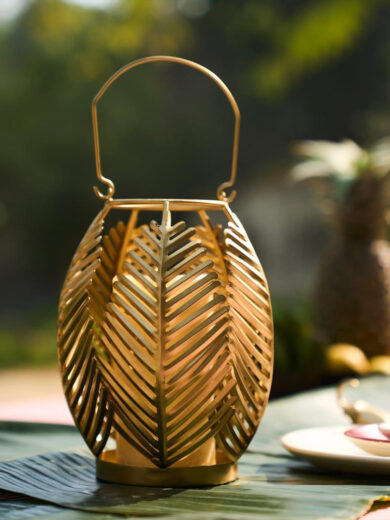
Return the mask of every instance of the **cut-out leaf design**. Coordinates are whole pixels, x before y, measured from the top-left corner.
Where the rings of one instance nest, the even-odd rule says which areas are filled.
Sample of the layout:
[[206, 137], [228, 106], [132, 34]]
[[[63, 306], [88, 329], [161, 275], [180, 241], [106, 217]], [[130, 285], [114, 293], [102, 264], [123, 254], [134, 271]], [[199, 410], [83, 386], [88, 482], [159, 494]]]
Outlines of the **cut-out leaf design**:
[[62, 379], [65, 395], [75, 422], [92, 452], [97, 455], [101, 452], [105, 445], [111, 429], [113, 409], [109, 401], [107, 392], [102, 385], [101, 376], [96, 366], [96, 338], [99, 334], [100, 322], [111, 294], [112, 280], [116, 272], [119, 255], [124, 235], [125, 227], [122, 221], [103, 238], [101, 234], [103, 229], [103, 214], [100, 212], [87, 231], [73, 258], [64, 283], [60, 298], [57, 340], [60, 366], [62, 371]]
[[213, 226], [205, 210], [198, 210], [202, 225], [187, 228], [184, 222], [171, 223], [170, 202], [165, 200], [161, 223], [137, 226], [138, 208], [132, 211], [127, 227], [121, 221], [103, 237], [104, 211], [98, 215], [88, 230], [71, 263], [60, 299], [58, 330], [58, 348], [65, 394], [77, 426], [94, 454], [99, 456], [113, 430], [154, 465], [164, 468], [182, 461], [215, 440], [219, 449], [233, 462], [242, 454], [256, 431], [267, 403], [272, 376], [273, 350], [272, 315], [268, 288], [261, 266], [244, 230], [236, 217], [229, 212], [227, 226]]
[[168, 203], [165, 204], [161, 225], [141, 226], [141, 231], [129, 246], [124, 264], [114, 283], [112, 297], [101, 325], [100, 341], [109, 358], [99, 357], [98, 362], [105, 386], [108, 390], [115, 410], [114, 421], [116, 429], [130, 444], [160, 467], [169, 466], [193, 452], [221, 429], [232, 416], [235, 399], [232, 393], [235, 383], [231, 364], [232, 358], [227, 345], [228, 309], [225, 296], [212, 260], [206, 249], [196, 237], [194, 228], [187, 228], [183, 222], [172, 225]]
[[273, 366], [273, 326], [271, 306], [268, 286], [261, 265], [242, 225], [236, 221], [229, 223], [224, 232], [223, 253], [227, 274], [227, 300], [229, 307], [229, 347], [233, 357], [234, 374], [236, 379], [235, 394], [237, 398], [234, 414], [217, 436], [218, 444], [232, 460], [236, 460], [246, 448], [256, 431], [266, 407], [271, 386]]

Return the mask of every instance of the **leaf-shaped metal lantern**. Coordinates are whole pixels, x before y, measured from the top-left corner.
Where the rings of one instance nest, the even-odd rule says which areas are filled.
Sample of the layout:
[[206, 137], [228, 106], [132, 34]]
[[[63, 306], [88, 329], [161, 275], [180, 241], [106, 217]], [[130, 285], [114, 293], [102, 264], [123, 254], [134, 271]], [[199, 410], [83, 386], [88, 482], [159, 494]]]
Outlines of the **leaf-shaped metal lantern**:
[[[139, 485], [184, 487], [224, 483], [236, 479], [237, 461], [255, 433], [267, 404], [273, 369], [273, 327], [269, 291], [261, 265], [243, 227], [228, 206], [236, 192], [228, 197], [224, 190], [235, 183], [239, 135], [240, 115], [236, 102], [225, 84], [212, 72], [196, 63], [176, 57], [155, 56], [135, 61], [122, 68], [109, 79], [93, 100], [92, 109], [97, 178], [109, 188], [105, 196], [95, 187], [95, 193], [106, 203], [87, 231], [71, 262], [60, 297], [58, 325], [58, 352], [65, 394], [75, 422], [89, 447], [97, 458], [97, 476], [104, 480]], [[192, 67], [212, 79], [222, 90], [231, 104], [235, 117], [231, 178], [218, 189], [217, 200], [113, 199], [114, 184], [102, 175], [98, 132], [97, 103], [109, 86], [126, 71], [143, 63], [168, 61]], [[128, 223], [120, 222], [108, 231], [104, 229], [107, 215], [118, 209], [128, 212]], [[176, 211], [192, 213], [199, 223], [190, 227], [184, 222], [172, 223], [171, 217]], [[140, 224], [141, 214], [148, 211], [161, 212], [160, 223]], [[210, 212], [218, 213], [223, 220], [223, 224], [213, 225], [209, 217]], [[105, 447], [111, 437], [115, 444]]]

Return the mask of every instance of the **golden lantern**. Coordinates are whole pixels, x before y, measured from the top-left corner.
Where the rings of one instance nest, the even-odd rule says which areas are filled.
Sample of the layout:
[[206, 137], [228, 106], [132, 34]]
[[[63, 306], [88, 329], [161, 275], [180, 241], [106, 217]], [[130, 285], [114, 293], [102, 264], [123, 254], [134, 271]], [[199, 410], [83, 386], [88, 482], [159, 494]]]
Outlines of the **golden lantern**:
[[[237, 475], [237, 461], [248, 445], [260, 422], [268, 400], [273, 370], [273, 327], [269, 289], [260, 263], [243, 227], [229, 206], [235, 192], [228, 197], [224, 190], [235, 185], [240, 123], [239, 109], [229, 89], [214, 73], [199, 64], [180, 58], [165, 56], [154, 56], [132, 62], [119, 70], [106, 82], [93, 100], [92, 112], [97, 178], [109, 188], [105, 196], [94, 186], [95, 194], [106, 202], [88, 229], [71, 262], [60, 297], [58, 323], [58, 352], [64, 390], [73, 418], [85, 441], [97, 459], [97, 477], [103, 480], [134, 485], [183, 487], [220, 484], [234, 480]], [[97, 103], [111, 84], [128, 70], [143, 64], [162, 61], [171, 62], [192, 67], [212, 79], [227, 97], [235, 117], [231, 179], [219, 187], [216, 200], [134, 199], [113, 199], [114, 183], [102, 175], [98, 132]], [[105, 227], [106, 216], [119, 209], [129, 213], [127, 224], [120, 222], [107, 231]], [[183, 221], [172, 223], [171, 217], [176, 211], [191, 212], [198, 224], [190, 227]], [[141, 213], [150, 211], [161, 212], [160, 223], [140, 224]], [[215, 226], [208, 217], [211, 212], [218, 215], [222, 223]]]

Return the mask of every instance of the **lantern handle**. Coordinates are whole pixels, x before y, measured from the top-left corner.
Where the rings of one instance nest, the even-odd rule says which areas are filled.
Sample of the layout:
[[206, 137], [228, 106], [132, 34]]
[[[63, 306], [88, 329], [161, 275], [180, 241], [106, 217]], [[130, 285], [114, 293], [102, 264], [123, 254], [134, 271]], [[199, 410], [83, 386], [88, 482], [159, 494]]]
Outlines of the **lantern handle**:
[[181, 64], [200, 71], [216, 83], [225, 95], [231, 106], [235, 117], [231, 171], [230, 179], [222, 183], [217, 190], [217, 197], [219, 201], [230, 202], [234, 199], [236, 192], [234, 189], [228, 197], [224, 189], [233, 187], [236, 180], [240, 128], [240, 112], [237, 104], [231, 92], [222, 80], [215, 74], [205, 67], [195, 62], [182, 58], [170, 56], [151, 56], [131, 62], [118, 70], [106, 81], [92, 101], [92, 117], [95, 157], [97, 179], [108, 187], [106, 196], [95, 186], [93, 188], [97, 197], [104, 200], [111, 200], [115, 191], [115, 186], [113, 181], [103, 176], [101, 168], [101, 162], [97, 112], [97, 103], [112, 84], [123, 74], [131, 69], [144, 64], [152, 62], [169, 62]]

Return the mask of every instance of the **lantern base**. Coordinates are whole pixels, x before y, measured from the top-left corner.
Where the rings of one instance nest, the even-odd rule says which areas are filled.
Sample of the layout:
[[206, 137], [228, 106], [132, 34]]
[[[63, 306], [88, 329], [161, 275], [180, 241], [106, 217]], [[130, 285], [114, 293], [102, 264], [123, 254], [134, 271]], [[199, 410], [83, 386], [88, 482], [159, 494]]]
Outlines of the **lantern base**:
[[224, 484], [236, 480], [237, 476], [237, 463], [231, 461], [225, 457], [223, 453], [217, 451], [217, 464], [208, 466], [171, 467], [165, 468], [132, 466], [120, 464], [117, 462], [117, 457], [116, 450], [108, 450], [103, 452], [96, 461], [96, 474], [99, 479], [105, 481], [136, 486], [189, 488]]

